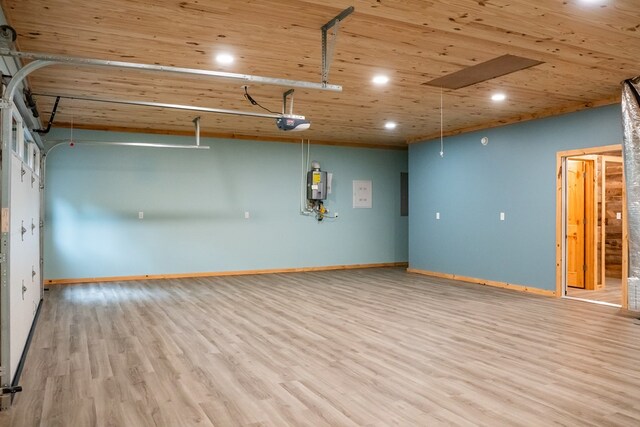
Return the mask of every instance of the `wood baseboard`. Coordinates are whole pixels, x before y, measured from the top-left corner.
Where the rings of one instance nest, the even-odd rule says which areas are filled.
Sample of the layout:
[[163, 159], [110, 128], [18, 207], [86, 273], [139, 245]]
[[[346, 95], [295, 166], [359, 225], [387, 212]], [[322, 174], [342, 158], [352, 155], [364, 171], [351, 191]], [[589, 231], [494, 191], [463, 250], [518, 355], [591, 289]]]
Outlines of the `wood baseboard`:
[[539, 295], [556, 297], [555, 291], [536, 288], [502, 282], [469, 277], [446, 273], [434, 272], [419, 269], [407, 268], [407, 272], [412, 273], [420, 274], [428, 276], [449, 279], [499, 288], [510, 289], [517, 291], [531, 293]]
[[98, 277], [84, 278], [49, 279], [45, 279], [44, 283], [48, 285], [66, 285], [88, 283], [131, 281], [145, 280], [168, 279], [229, 276], [267, 274], [308, 272], [338, 270], [374, 268], [404, 267], [408, 267], [408, 262], [395, 262], [393, 263], [357, 264], [347, 265], [342, 265], [315, 267], [309, 267], [278, 269], [248, 270], [213, 272], [206, 272], [167, 274], [126, 276]]

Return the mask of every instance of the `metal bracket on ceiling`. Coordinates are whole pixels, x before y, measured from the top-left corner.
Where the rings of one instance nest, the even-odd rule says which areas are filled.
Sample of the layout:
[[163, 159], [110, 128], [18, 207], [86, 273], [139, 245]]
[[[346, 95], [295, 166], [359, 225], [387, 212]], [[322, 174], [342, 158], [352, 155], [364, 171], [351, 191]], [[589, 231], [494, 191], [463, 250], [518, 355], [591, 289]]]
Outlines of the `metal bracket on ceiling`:
[[32, 129], [39, 134], [48, 134], [51, 129], [52, 126], [57, 112], [59, 103], [61, 98], [60, 96], [57, 96], [52, 110], [51, 115], [46, 128], [42, 129]]
[[8, 25], [0, 25], [0, 47], [10, 49], [13, 47], [15, 42], [17, 38], [17, 33], [14, 28]]
[[[331, 64], [333, 57], [333, 53], [337, 39], [339, 23], [347, 17], [354, 11], [354, 7], [352, 6], [343, 11], [320, 28], [322, 31], [322, 85], [328, 85], [328, 77]], [[330, 41], [328, 41], [328, 31], [333, 28], [334, 30]]]
[[198, 117], [194, 118], [192, 122], [194, 123], [195, 129], [196, 147], [200, 148], [200, 143], [201, 123], [201, 119], [198, 115]]
[[[293, 101], [294, 89], [291, 89], [283, 93], [283, 105], [282, 114], [284, 115], [288, 114], [293, 115]], [[289, 109], [290, 109], [289, 113], [287, 113], [287, 100], [290, 96], [290, 105]]]

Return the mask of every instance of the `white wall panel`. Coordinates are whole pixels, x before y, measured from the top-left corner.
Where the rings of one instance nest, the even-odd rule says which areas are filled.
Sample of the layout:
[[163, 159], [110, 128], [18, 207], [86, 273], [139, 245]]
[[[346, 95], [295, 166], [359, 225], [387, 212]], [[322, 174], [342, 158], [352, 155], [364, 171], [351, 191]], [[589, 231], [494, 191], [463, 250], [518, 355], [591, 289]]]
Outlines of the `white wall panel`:
[[[10, 223], [11, 230], [10, 251], [10, 351], [11, 355], [10, 362], [11, 377], [14, 376], [30, 330], [40, 298], [39, 274], [34, 277], [32, 271], [39, 273], [39, 261], [40, 257], [39, 248], [39, 211], [40, 207], [39, 186], [39, 180], [31, 169], [17, 156], [13, 154], [12, 161], [11, 200]], [[23, 226], [27, 231], [22, 233]]]

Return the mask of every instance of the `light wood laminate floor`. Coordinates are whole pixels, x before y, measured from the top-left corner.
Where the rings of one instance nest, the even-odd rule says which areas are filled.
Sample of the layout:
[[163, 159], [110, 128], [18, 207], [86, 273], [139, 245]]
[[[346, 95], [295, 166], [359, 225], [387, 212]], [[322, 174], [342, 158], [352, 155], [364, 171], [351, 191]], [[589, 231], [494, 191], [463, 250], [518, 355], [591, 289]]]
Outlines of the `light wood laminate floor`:
[[567, 295], [573, 297], [594, 301], [603, 302], [620, 305], [622, 304], [622, 280], [618, 278], [614, 278], [606, 277], [606, 285], [603, 289], [595, 290], [591, 290], [569, 287], [567, 289]]
[[398, 268], [328, 272], [55, 286], [47, 293], [23, 375], [24, 391], [17, 396], [11, 410], [0, 414], [1, 426], [329, 426], [437, 426], [441, 425], [532, 426], [568, 425], [593, 426], [640, 426], [640, 323], [612, 308], [409, 274]]

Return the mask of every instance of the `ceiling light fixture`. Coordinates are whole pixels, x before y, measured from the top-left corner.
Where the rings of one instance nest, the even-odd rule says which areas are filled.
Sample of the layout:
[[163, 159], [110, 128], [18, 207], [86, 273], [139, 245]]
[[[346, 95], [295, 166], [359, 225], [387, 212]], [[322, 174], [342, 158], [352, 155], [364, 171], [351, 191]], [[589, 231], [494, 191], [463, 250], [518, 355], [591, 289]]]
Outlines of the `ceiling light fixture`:
[[385, 75], [376, 75], [372, 80], [373, 83], [377, 85], [383, 85], [388, 83], [389, 81], [389, 77]]
[[397, 126], [398, 125], [394, 122], [386, 122], [385, 124], [385, 128], [391, 130], [396, 128]]
[[500, 102], [506, 100], [506, 95], [503, 93], [496, 93], [491, 96], [491, 99], [496, 102]]
[[228, 65], [234, 62], [234, 58], [231, 54], [225, 53], [221, 53], [216, 56], [216, 61], [220, 64], [224, 65]]

